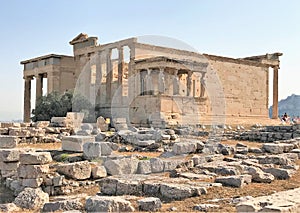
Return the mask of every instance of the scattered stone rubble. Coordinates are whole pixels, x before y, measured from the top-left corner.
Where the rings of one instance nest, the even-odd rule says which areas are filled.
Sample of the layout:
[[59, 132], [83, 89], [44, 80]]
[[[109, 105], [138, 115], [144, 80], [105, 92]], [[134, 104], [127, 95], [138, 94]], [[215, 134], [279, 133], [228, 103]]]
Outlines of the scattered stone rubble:
[[300, 204], [300, 188], [296, 188], [296, 189], [280, 192], [278, 192], [268, 196], [264, 196], [253, 198], [249, 200], [242, 202], [239, 203], [236, 207], [237, 212], [299, 212]]
[[[107, 120], [99, 116], [96, 124], [81, 124], [82, 117], [71, 114], [64, 118], [52, 118], [51, 122], [38, 122], [34, 124], [26, 124], [2, 123], [0, 131], [0, 164], [1, 178], [7, 187], [13, 191], [16, 197], [14, 203], [0, 204], [0, 211], [17, 211], [21, 209], [35, 210], [39, 209], [46, 212], [65, 211], [75, 210], [92, 212], [135, 211], [159, 211], [163, 202], [175, 201], [210, 193], [211, 187], [233, 187], [240, 188], [253, 182], [260, 183], [270, 183], [277, 179], [290, 179], [298, 168], [295, 162], [300, 156], [300, 138], [295, 138], [299, 126], [257, 128], [250, 131], [239, 128], [239, 137], [252, 134], [262, 134], [264, 130], [273, 131], [272, 136], [279, 140], [265, 140], [269, 143], [263, 143], [261, 148], [253, 148], [239, 142], [234, 146], [219, 143], [220, 139], [237, 133], [226, 127], [218, 128], [214, 127], [213, 137], [207, 132], [206, 128], [177, 127], [173, 129], [131, 128], [121, 119], [113, 120], [120, 130], [116, 132], [108, 124]], [[299, 204], [299, 200], [278, 200], [278, 204], [276, 199], [272, 197], [273, 201], [262, 203], [261, 200], [237, 201], [237, 211], [259, 211], [271, 210], [282, 211], [294, 209]], [[28, 148], [21, 148], [17, 145], [23, 142], [32, 143], [35, 137], [35, 143], [50, 142], [49, 138], [54, 138], [53, 142], [61, 142], [61, 150], [40, 150]], [[99, 194], [92, 196], [73, 197], [69, 195], [82, 188], [86, 188], [99, 184]], [[121, 153], [132, 151], [154, 151], [162, 154], [157, 157], [148, 157], [137, 155], [124, 155]], [[197, 204], [192, 209], [199, 211], [218, 208], [218, 205], [206, 204]], [[291, 133], [291, 138], [287, 139], [285, 133]], [[281, 138], [273, 135], [282, 134]], [[296, 191], [289, 196], [296, 195]]]

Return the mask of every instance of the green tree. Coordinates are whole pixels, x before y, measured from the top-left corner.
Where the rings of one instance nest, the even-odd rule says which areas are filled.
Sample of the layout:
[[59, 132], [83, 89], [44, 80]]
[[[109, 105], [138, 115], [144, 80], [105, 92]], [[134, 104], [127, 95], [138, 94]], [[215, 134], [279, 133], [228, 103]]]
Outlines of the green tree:
[[63, 94], [59, 94], [58, 92], [53, 92], [45, 96], [43, 96], [37, 100], [36, 109], [33, 110], [33, 114], [32, 121], [36, 122], [37, 121], [50, 121], [52, 117], [62, 117], [66, 116], [67, 112], [84, 112], [85, 114], [84, 121], [88, 122], [92, 122], [95, 120], [94, 115], [94, 108], [88, 99], [83, 96], [78, 94], [74, 96], [72, 91], [68, 91]]

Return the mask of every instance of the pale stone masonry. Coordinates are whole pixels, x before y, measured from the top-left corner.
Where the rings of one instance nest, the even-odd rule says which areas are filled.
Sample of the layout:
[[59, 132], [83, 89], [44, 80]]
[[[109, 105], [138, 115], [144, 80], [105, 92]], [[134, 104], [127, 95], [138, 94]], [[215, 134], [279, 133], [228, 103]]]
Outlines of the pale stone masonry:
[[36, 100], [42, 95], [42, 78], [48, 77], [48, 92], [57, 91], [61, 93], [75, 88], [91, 100], [93, 104], [97, 105], [101, 115], [108, 118], [125, 117], [129, 123], [137, 125], [145, 125], [162, 126], [167, 123], [184, 124], [204, 123], [212, 119], [212, 116], [222, 115], [239, 119], [253, 118], [262, 119], [268, 119], [269, 76], [270, 68], [274, 71], [273, 88], [273, 118], [278, 118], [278, 72], [280, 63], [279, 58], [283, 53], [275, 53], [238, 59], [199, 53], [183, 50], [141, 43], [135, 37], [106, 44], [97, 44], [98, 37], [90, 37], [86, 34], [81, 33], [70, 42], [73, 47], [73, 56], [57, 55], [53, 54], [20, 62], [24, 65], [24, 121], [30, 121], [31, 79], [36, 78]]
[[24, 67], [23, 75], [24, 81], [24, 122], [29, 122], [31, 113], [31, 80], [35, 78], [36, 84], [36, 100], [43, 95], [43, 78], [47, 78], [47, 93], [51, 93], [52, 91], [56, 91], [62, 93], [70, 89], [74, 88], [74, 60], [72, 56], [59, 55], [53, 54], [46, 55], [20, 62]]

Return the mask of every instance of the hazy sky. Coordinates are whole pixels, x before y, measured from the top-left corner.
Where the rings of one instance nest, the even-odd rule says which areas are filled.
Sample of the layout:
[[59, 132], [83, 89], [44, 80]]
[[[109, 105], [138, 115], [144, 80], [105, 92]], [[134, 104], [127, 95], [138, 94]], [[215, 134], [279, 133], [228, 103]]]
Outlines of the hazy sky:
[[52, 53], [72, 55], [72, 48], [68, 42], [78, 34], [82, 32], [99, 37], [99, 43], [106, 43], [130, 37], [145, 35], [158, 35], [172, 37], [185, 42], [199, 51], [199, 52], [238, 58], [275, 52], [282, 52], [279, 80], [279, 99], [285, 98], [293, 93], [300, 94], [300, 72], [299, 68], [300, 54], [300, 1], [260, 0], [209, 0], [181, 1], [169, 0], [103, 1], [39, 0], [28, 0], [24, 1], [8, 0], [1, 0], [0, 13], [0, 25], [1, 29], [0, 40], [0, 70], [1, 74], [0, 83], [1, 87], [0, 98], [1, 103], [0, 112], [0, 120], [22, 119], [23, 103], [23, 90], [22, 67], [19, 61], [46, 54]]

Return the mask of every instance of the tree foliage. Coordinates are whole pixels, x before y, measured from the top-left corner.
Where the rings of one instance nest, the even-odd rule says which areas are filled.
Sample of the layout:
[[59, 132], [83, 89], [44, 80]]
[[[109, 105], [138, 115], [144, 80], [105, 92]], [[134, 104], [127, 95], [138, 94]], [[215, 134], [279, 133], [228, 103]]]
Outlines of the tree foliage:
[[88, 99], [83, 96], [79, 94], [74, 95], [72, 91], [68, 91], [63, 94], [59, 94], [58, 92], [53, 92], [45, 96], [43, 96], [37, 100], [36, 107], [31, 114], [33, 114], [32, 121], [36, 122], [37, 121], [50, 121], [52, 117], [65, 117], [68, 112], [84, 112], [85, 114], [84, 120], [91, 122], [94, 120], [94, 108]]

